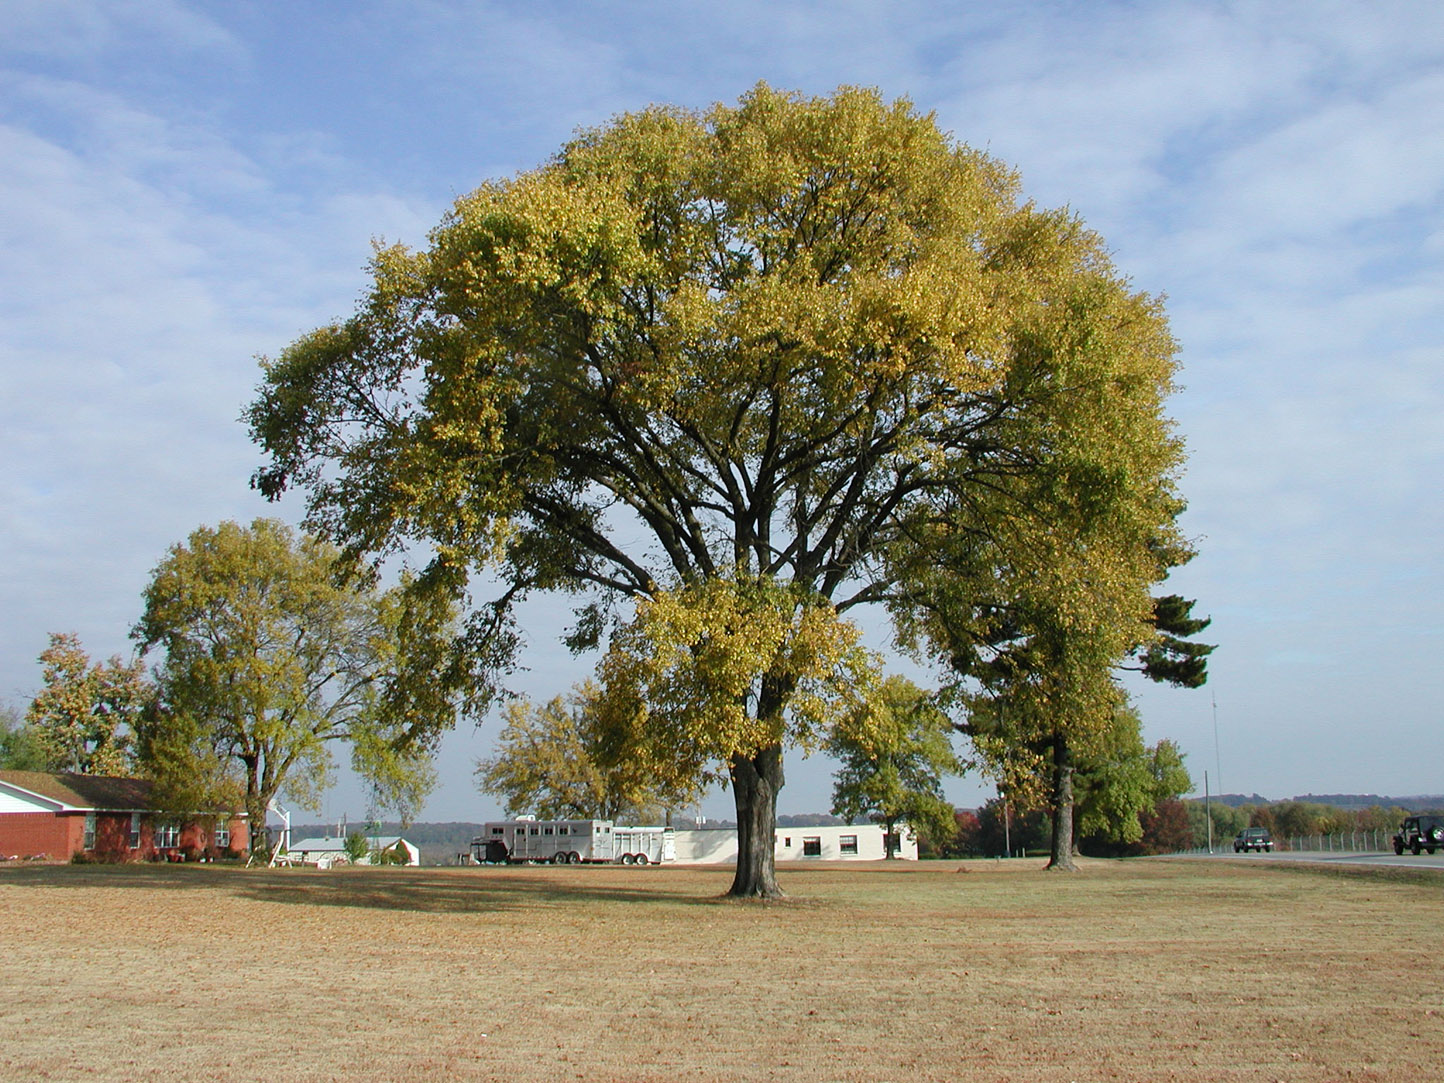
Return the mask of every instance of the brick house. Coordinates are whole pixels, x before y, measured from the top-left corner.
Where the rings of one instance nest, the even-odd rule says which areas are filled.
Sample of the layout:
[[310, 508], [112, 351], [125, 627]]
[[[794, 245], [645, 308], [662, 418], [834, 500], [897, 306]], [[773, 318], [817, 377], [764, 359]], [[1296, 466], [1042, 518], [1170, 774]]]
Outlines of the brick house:
[[140, 779], [61, 773], [0, 771], [0, 858], [46, 858], [65, 862], [78, 853], [116, 860], [182, 860], [188, 857], [238, 855], [248, 847], [249, 835], [244, 813], [222, 812], [177, 820], [157, 814], [151, 807], [151, 783]]

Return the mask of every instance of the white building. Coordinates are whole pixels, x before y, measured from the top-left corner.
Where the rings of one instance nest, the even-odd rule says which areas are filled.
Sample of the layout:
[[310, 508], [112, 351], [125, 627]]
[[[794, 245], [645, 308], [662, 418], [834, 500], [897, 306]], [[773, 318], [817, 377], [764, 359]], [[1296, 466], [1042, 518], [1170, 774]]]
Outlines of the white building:
[[[329, 867], [334, 864], [348, 861], [345, 852], [346, 839], [329, 837], [302, 839], [291, 844], [286, 855], [291, 863], [315, 864], [321, 867]], [[373, 855], [383, 850], [396, 850], [406, 856], [405, 865], [420, 866], [420, 850], [413, 844], [399, 836], [374, 838], [366, 835], [366, 840], [371, 853], [359, 863], [372, 864]]]
[[[775, 858], [776, 862], [835, 861], [877, 861], [885, 859], [883, 827], [876, 823], [844, 826], [779, 827], [776, 833]], [[736, 829], [698, 830], [679, 830], [675, 832], [676, 861], [685, 864], [730, 864], [736, 861], [738, 847]], [[918, 860], [917, 835], [906, 825], [901, 825], [893, 847], [895, 859]]]

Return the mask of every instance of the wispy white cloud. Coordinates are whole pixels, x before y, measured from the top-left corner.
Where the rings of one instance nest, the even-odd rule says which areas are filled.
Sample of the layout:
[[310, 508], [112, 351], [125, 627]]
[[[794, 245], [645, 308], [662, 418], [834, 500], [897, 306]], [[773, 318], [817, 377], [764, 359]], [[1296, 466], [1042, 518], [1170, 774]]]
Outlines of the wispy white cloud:
[[0, 476], [0, 606], [10, 617], [0, 631], [1, 697], [16, 697], [34, 688], [34, 661], [47, 632], [78, 628], [98, 652], [123, 651], [145, 575], [169, 546], [202, 522], [274, 512], [247, 490], [257, 456], [237, 418], [259, 377], [253, 355], [274, 350], [308, 327], [346, 312], [356, 295], [366, 239], [373, 231], [419, 236], [438, 213], [390, 193], [340, 187], [332, 191], [278, 190], [266, 167], [216, 131], [141, 109], [118, 93], [69, 80], [11, 73], [4, 77], [11, 116], [0, 127], [0, 321], [0, 460], [8, 464]]
[[239, 41], [219, 23], [185, 4], [168, 0], [7, 0], [5, 18], [9, 52], [47, 60], [85, 60], [102, 57], [139, 39], [145, 42], [152, 60], [157, 51], [171, 50], [235, 53], [242, 50]]

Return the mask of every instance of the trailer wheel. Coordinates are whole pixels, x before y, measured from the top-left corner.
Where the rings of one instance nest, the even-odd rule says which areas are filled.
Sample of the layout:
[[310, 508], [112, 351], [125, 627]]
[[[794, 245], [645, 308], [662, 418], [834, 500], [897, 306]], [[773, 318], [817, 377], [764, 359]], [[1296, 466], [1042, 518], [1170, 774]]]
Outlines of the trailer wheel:
[[568, 863], [568, 855], [564, 852], [556, 852], [552, 858], [552, 863], [558, 865], [564, 865]]
[[569, 859], [570, 863], [577, 864], [582, 863], [582, 856], [577, 852], [574, 851], [569, 853]]
[[629, 866], [634, 864], [634, 856], [629, 853], [623, 854], [620, 860], [621, 864]]
[[635, 863], [638, 865], [647, 865], [649, 862], [648, 856], [644, 853], [640, 853], [635, 856]]

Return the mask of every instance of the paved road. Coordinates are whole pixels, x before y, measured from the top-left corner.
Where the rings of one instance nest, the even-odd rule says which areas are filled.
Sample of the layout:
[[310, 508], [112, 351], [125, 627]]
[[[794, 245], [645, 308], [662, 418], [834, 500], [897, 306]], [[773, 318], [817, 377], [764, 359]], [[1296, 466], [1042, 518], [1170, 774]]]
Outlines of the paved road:
[[1444, 871], [1444, 851], [1433, 854], [1421, 853], [1417, 857], [1407, 852], [1403, 855], [1396, 855], [1392, 852], [1339, 852], [1291, 851], [1267, 853], [1249, 852], [1235, 854], [1231, 849], [1217, 850], [1212, 854], [1182, 855], [1208, 860], [1253, 861], [1303, 861], [1336, 864], [1374, 866], [1393, 866], [1434, 869]]

